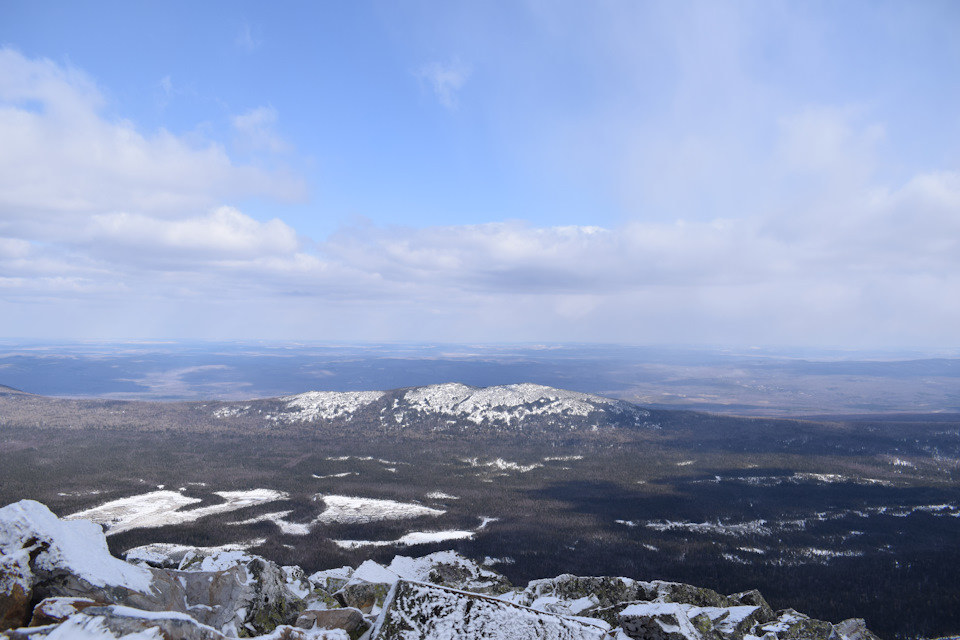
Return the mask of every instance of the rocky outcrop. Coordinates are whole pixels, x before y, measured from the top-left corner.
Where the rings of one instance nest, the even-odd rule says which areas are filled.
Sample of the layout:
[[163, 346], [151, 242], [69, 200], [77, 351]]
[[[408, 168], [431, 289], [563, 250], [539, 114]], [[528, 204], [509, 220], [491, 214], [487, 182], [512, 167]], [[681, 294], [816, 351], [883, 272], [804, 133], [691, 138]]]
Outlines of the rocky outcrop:
[[598, 620], [587, 621], [538, 611], [489, 597], [427, 584], [400, 580], [394, 587], [385, 609], [372, 635], [372, 640], [387, 640], [395, 638], [417, 638], [428, 639], [455, 638], [467, 640], [601, 640], [606, 637], [609, 626]]
[[452, 638], [495, 640], [602, 640], [878, 640], [859, 618], [835, 624], [810, 618], [791, 609], [775, 612], [756, 590], [727, 596], [688, 584], [658, 581], [645, 582], [623, 577], [584, 577], [568, 575], [533, 581], [523, 588], [514, 590], [503, 576], [453, 552], [440, 552], [419, 558], [397, 556], [387, 567], [368, 560], [356, 568], [346, 567], [317, 572], [307, 578], [299, 567], [283, 567], [240, 551], [178, 553], [177, 561], [159, 556], [137, 566], [110, 556], [101, 528], [86, 521], [61, 521], [40, 503], [23, 501], [0, 510], [0, 639], [78, 638], [111, 640], [115, 638], [209, 640], [240, 636], [274, 640], [448, 640]]
[[346, 608], [322, 610], [305, 610], [296, 621], [296, 627], [305, 629], [344, 630], [351, 640], [357, 640], [365, 634], [371, 625], [360, 610], [354, 608], [346, 607]]
[[33, 608], [32, 617], [28, 626], [34, 627], [61, 623], [74, 614], [91, 607], [95, 607], [101, 604], [89, 598], [54, 597], [45, 599]]
[[88, 521], [61, 521], [43, 505], [32, 501], [22, 501], [0, 509], [0, 616], [0, 630], [26, 626], [35, 611], [29, 604], [53, 598], [85, 599], [101, 605], [121, 605], [147, 612], [178, 612], [229, 635], [266, 633], [281, 625], [292, 625], [305, 607], [304, 597], [313, 590], [301, 571], [287, 571], [264, 559], [235, 552], [225, 552], [211, 556], [189, 555], [182, 560], [180, 571], [129, 564], [110, 555], [102, 529]]

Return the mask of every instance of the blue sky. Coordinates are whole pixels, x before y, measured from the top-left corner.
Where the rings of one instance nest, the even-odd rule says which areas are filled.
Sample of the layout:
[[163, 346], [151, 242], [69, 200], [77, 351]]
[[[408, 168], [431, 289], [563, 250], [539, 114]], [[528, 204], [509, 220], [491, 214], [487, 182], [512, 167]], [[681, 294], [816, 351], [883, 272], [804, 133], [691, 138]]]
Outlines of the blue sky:
[[0, 337], [47, 339], [248, 339], [382, 341], [561, 341], [876, 348], [956, 349], [960, 339], [960, 89], [960, 6], [952, 2], [358, 2], [352, 3], [8, 2], [0, 13]]

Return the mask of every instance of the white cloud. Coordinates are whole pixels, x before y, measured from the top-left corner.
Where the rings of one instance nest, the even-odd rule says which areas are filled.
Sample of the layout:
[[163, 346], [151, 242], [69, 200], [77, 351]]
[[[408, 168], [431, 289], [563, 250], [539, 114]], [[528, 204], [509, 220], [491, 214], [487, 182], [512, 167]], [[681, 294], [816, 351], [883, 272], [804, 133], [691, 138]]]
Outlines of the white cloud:
[[241, 135], [240, 147], [252, 150], [263, 150], [275, 153], [287, 152], [291, 147], [275, 132], [275, 127], [278, 117], [276, 110], [271, 107], [257, 107], [232, 118], [232, 123], [237, 132]]
[[471, 68], [457, 58], [448, 63], [433, 62], [422, 66], [418, 71], [417, 76], [425, 82], [443, 106], [449, 109], [455, 108], [458, 103], [458, 93], [466, 83], [471, 73]]
[[89, 231], [91, 242], [123, 247], [127, 250], [139, 251], [145, 249], [160, 251], [196, 253], [207, 259], [257, 257], [294, 253], [299, 246], [294, 230], [278, 219], [261, 223], [233, 208], [223, 206], [207, 215], [172, 221], [148, 217], [140, 214], [117, 213], [92, 216]]
[[218, 144], [194, 145], [164, 130], [145, 136], [131, 122], [108, 120], [99, 114], [104, 100], [92, 81], [77, 70], [65, 69], [47, 60], [29, 60], [14, 50], [4, 49], [0, 51], [0, 138], [4, 141], [0, 153], [0, 233], [39, 237], [70, 237], [72, 221], [91, 214], [112, 211], [134, 211], [154, 216], [178, 217], [185, 212], [210, 210], [227, 197], [262, 195], [289, 200], [303, 198], [305, 188], [299, 179], [249, 166], [237, 166]]
[[[301, 244], [294, 230], [280, 220], [258, 221], [222, 201], [255, 195], [291, 200], [303, 197], [304, 184], [297, 178], [235, 163], [221, 147], [211, 142], [197, 146], [164, 130], [146, 136], [128, 121], [108, 119], [101, 114], [105, 101], [92, 80], [80, 72], [45, 60], [32, 60], [9, 48], [0, 51], [0, 162], [0, 289], [24, 298], [46, 298], [60, 291], [65, 297], [81, 292], [152, 290], [168, 295], [211, 290], [230, 284], [200, 273], [205, 266], [227, 265], [238, 270], [267, 259], [295, 261]], [[256, 110], [239, 117], [238, 125], [261, 135], [276, 116], [272, 110]], [[170, 270], [193, 273], [181, 281], [167, 274]]]
[[[576, 340], [781, 343], [856, 346], [955, 343], [960, 314], [960, 215], [960, 173], [953, 170], [906, 171], [895, 181], [883, 172], [892, 127], [867, 108], [783, 101], [745, 71], [735, 21], [701, 18], [676, 30], [691, 46], [662, 65], [671, 72], [657, 77], [659, 61], [626, 19], [613, 26], [589, 22], [590, 39], [571, 28], [572, 45], [588, 52], [583, 74], [553, 93], [545, 90], [540, 66], [521, 56], [522, 68], [498, 67], [510, 89], [490, 98], [504, 122], [496, 126], [543, 177], [578, 183], [593, 203], [609, 199], [623, 216], [600, 225], [541, 226], [521, 221], [419, 228], [370, 226], [344, 229], [315, 243], [279, 219], [261, 221], [224, 204], [250, 194], [290, 199], [303, 195], [303, 184], [287, 176], [240, 164], [216, 143], [194, 145], [168, 132], [145, 133], [129, 122], [105, 118], [101, 92], [82, 72], [0, 51], [0, 314], [14, 334], [56, 324], [58, 298], [89, 301], [88, 308], [72, 307], [78, 327], [160, 336], [426, 340]], [[276, 132], [279, 114], [267, 105], [232, 117], [238, 147], [275, 154], [289, 148]], [[471, 73], [466, 64], [426, 64], [416, 75], [446, 108], [453, 108]], [[567, 46], [561, 23], [544, 52]], [[616, 95], [598, 96], [584, 89], [613, 87]], [[528, 100], [537, 110], [513, 108]], [[601, 74], [596, 87], [583, 78]]]

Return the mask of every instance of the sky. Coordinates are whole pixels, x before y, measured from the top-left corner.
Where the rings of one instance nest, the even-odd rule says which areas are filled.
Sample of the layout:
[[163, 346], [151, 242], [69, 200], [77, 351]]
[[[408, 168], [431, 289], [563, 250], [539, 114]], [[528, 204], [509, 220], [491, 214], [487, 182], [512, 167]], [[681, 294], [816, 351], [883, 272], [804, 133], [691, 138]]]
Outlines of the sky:
[[752, 2], [512, 0], [429, 2], [77, 2], [3, 0], [0, 4], [0, 338], [47, 340], [243, 340], [533, 342], [952, 349], [960, 347], [960, 39], [960, 4], [949, 1]]

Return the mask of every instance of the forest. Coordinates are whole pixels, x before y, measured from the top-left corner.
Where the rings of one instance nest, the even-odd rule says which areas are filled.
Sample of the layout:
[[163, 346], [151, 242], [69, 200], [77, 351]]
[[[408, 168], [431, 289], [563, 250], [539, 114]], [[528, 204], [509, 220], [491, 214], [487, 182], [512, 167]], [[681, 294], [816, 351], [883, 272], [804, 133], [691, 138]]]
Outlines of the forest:
[[[529, 437], [362, 438], [350, 431], [339, 434], [305, 432], [201, 433], [179, 430], [67, 429], [5, 426], [0, 433], [0, 498], [5, 504], [25, 497], [42, 501], [61, 516], [164, 487], [200, 501], [182, 509], [195, 509], [224, 502], [215, 492], [265, 488], [284, 492], [284, 499], [208, 516], [189, 523], [127, 530], [107, 537], [117, 556], [136, 546], [160, 542], [204, 546], [262, 540], [251, 551], [281, 563], [302, 565], [308, 571], [451, 548], [490, 565], [516, 583], [566, 573], [683, 581], [727, 593], [758, 588], [775, 608], [790, 606], [821, 619], [865, 618], [869, 626], [884, 638], [936, 637], [960, 630], [960, 589], [954, 568], [960, 560], [960, 498], [956, 482], [955, 424], [875, 420], [831, 428], [832, 440], [820, 424], [744, 421], [738, 430], [723, 420], [707, 429], [688, 414], [670, 436], [545, 442]], [[325, 508], [324, 494], [372, 498], [426, 506], [443, 514], [409, 519], [314, 523]], [[470, 538], [410, 546], [390, 544], [342, 548], [336, 541], [392, 542], [413, 531], [450, 531], [473, 531]], [[306, 535], [285, 534], [270, 517], [279, 511], [288, 522], [312, 525]], [[700, 433], [694, 445], [683, 434], [684, 425]], [[868, 446], [855, 436], [864, 429], [874, 434]], [[785, 432], [776, 437], [760, 437], [778, 427]]]

